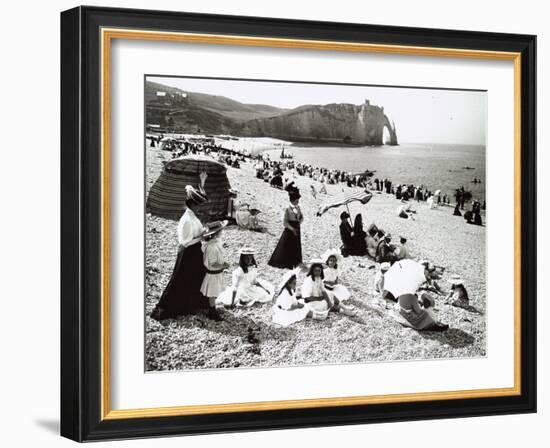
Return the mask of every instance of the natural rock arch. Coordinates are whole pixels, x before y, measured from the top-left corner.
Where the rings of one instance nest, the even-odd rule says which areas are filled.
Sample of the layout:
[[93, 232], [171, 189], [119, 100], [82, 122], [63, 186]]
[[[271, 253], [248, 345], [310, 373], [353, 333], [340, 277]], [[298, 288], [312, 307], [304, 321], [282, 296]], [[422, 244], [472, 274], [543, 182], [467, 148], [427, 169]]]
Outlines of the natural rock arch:
[[387, 128], [389, 132], [390, 140], [388, 143], [390, 145], [398, 145], [397, 134], [395, 126], [395, 123], [390, 123], [390, 122], [389, 118], [385, 115], [384, 116], [384, 120], [382, 128], [382, 135], [383, 133], [383, 127]]

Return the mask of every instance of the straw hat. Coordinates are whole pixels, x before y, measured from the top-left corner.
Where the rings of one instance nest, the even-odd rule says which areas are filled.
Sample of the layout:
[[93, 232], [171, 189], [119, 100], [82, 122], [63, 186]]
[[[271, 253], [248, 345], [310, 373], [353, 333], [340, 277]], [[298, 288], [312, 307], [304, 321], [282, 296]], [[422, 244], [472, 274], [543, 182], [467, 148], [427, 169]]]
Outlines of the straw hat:
[[215, 221], [210, 223], [205, 227], [207, 227], [207, 231], [201, 236], [204, 238], [206, 238], [215, 234], [219, 232], [228, 225], [228, 220], [224, 220], [222, 221]]
[[331, 256], [334, 256], [336, 259], [336, 263], [342, 262], [343, 258], [339, 250], [334, 248], [325, 251], [321, 256], [323, 263], [328, 265], [328, 261]]
[[294, 277], [296, 277], [297, 278], [300, 271], [301, 270], [297, 268], [292, 270], [288, 270], [283, 276], [278, 286], [278, 291], [282, 291], [290, 280]]
[[310, 268], [314, 265], [321, 265], [324, 269], [326, 266], [326, 265], [322, 258], [314, 258], [307, 264], [308, 268]]
[[452, 274], [448, 280], [448, 284], [449, 283], [453, 285], [461, 285], [463, 284], [463, 280], [459, 275], [455, 274]]
[[255, 255], [256, 253], [255, 249], [254, 249], [250, 247], [242, 247], [239, 251], [239, 255]]

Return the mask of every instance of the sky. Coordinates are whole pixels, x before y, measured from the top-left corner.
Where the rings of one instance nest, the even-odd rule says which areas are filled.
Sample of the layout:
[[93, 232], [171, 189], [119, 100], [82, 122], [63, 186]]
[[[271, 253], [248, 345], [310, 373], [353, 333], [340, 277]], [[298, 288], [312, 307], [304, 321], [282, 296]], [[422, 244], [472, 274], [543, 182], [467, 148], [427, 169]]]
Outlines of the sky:
[[485, 145], [487, 116], [486, 92], [431, 89], [419, 89], [399, 87], [358, 86], [256, 81], [220, 80], [197, 78], [147, 77], [152, 81], [189, 91], [224, 96], [243, 103], [254, 104], [264, 104], [284, 108], [292, 108], [307, 104], [347, 103], [362, 104], [366, 98], [374, 105], [383, 106], [386, 114], [390, 120], [395, 122], [399, 143], [435, 143]]

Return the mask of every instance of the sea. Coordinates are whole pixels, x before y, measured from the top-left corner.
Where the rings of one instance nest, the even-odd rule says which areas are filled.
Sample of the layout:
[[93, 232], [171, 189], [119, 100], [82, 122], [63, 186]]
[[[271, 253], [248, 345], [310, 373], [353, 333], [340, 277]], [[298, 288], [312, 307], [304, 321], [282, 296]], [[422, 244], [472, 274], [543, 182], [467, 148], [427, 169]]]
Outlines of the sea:
[[[283, 146], [286, 154], [292, 154], [294, 161], [320, 167], [343, 170], [354, 173], [364, 172], [366, 170], [375, 171], [374, 178], [389, 178], [393, 184], [406, 184], [423, 185], [433, 191], [440, 189], [442, 193], [453, 196], [456, 189], [464, 186], [465, 190], [472, 192], [472, 197], [481, 201], [485, 201], [486, 166], [486, 155], [485, 146], [449, 144], [402, 144], [398, 146], [360, 147], [314, 146], [293, 143], [279, 146], [275, 149], [266, 150], [272, 160], [278, 160]], [[474, 184], [474, 179], [482, 181]]]

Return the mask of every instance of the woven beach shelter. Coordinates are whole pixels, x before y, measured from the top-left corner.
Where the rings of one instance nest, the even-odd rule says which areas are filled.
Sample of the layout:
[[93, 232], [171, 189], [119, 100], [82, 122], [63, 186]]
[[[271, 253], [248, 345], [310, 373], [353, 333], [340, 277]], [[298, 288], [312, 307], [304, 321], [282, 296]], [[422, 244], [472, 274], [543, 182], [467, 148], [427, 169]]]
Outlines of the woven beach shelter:
[[227, 214], [230, 195], [230, 185], [226, 173], [226, 166], [207, 156], [201, 155], [192, 155], [171, 160], [166, 163], [163, 171], [151, 188], [146, 203], [146, 208], [151, 214], [171, 219], [179, 219], [182, 215], [186, 198], [185, 186], [190, 185], [198, 189], [202, 187], [206, 194], [208, 199], [206, 203], [197, 206], [195, 213], [204, 224], [225, 218]]

